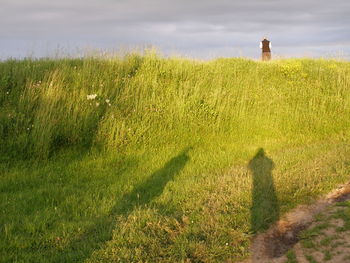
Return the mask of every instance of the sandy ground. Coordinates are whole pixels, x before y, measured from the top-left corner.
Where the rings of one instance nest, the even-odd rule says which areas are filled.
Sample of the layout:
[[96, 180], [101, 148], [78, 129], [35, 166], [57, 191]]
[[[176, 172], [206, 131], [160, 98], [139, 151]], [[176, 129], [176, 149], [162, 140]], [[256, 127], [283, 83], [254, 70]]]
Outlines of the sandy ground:
[[312, 263], [329, 262], [350, 263], [350, 206], [350, 202], [344, 202], [350, 199], [350, 183], [338, 188], [324, 198], [311, 205], [298, 207], [287, 214], [267, 231], [254, 237], [252, 241], [251, 252], [251, 257], [243, 263]]
[[304, 231], [300, 233], [299, 238], [300, 239], [291, 249], [288, 254], [289, 258], [285, 255], [279, 258], [276, 258], [270, 261], [276, 263], [283, 262], [314, 263], [318, 262], [341, 263], [350, 262], [350, 228], [348, 225], [350, 217], [350, 206], [341, 206], [333, 205], [318, 215], [318, 220], [316, 220]]

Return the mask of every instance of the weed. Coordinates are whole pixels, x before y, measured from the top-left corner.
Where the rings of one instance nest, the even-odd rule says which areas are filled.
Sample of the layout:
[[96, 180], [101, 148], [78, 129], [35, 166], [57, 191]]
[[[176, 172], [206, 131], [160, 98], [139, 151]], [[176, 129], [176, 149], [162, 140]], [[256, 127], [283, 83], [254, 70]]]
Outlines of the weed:
[[311, 255], [307, 255], [305, 256], [306, 258], [309, 262], [310, 263], [318, 263]]
[[333, 239], [334, 241], [335, 237], [333, 236], [329, 236], [331, 237], [326, 237], [320, 241], [320, 245], [323, 246], [329, 246]]
[[327, 261], [332, 259], [332, 255], [330, 251], [328, 250], [327, 249], [324, 253], [324, 260]]
[[286, 263], [296, 263], [298, 262], [295, 254], [294, 250], [289, 250], [286, 254], [287, 259]]

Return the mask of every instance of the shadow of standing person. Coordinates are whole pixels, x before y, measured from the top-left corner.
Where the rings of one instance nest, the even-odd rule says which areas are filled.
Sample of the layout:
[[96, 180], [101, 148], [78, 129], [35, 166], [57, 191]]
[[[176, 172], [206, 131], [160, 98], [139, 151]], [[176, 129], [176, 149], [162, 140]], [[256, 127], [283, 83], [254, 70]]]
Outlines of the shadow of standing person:
[[254, 233], [265, 230], [273, 223], [279, 219], [279, 206], [275, 188], [272, 174], [272, 170], [274, 167], [274, 163], [271, 159], [266, 156], [263, 148], [260, 148], [252, 160], [251, 159], [247, 167], [251, 170], [253, 178], [252, 193], [251, 220], [251, 231]]
[[94, 224], [76, 239], [71, 241], [64, 249], [58, 252], [51, 262], [83, 262], [90, 257], [94, 250], [99, 249], [104, 243], [112, 238], [113, 229], [115, 228], [116, 220], [118, 216], [124, 216], [126, 217], [138, 207], [148, 205], [156, 198], [162, 194], [168, 182], [174, 180], [175, 176], [180, 173], [190, 159], [188, 152], [193, 148], [191, 147], [187, 147], [174, 157], [164, 164], [162, 168], [149, 175], [147, 179], [139, 184], [130, 192], [117, 199], [116, 203], [111, 209], [109, 213], [98, 218]]
[[116, 207], [115, 206], [111, 213], [114, 215], [129, 214], [136, 206], [140, 206], [148, 204], [154, 199], [162, 194], [163, 191], [168, 182], [173, 180], [176, 175], [184, 168], [189, 159], [188, 153], [193, 147], [187, 147], [181, 152], [176, 156], [169, 160], [162, 168], [150, 175], [146, 181], [139, 185], [135, 187], [133, 191], [129, 193], [124, 196]]

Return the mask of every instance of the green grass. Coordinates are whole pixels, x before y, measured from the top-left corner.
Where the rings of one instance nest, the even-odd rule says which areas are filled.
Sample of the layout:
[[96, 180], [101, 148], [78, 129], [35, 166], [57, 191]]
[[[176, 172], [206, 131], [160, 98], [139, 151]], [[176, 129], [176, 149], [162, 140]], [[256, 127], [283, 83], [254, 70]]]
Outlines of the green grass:
[[[348, 179], [350, 169], [349, 146], [350, 128], [350, 63], [330, 60], [290, 59], [264, 63], [243, 59], [221, 59], [205, 62], [175, 58], [164, 59], [150, 53], [144, 56], [130, 55], [123, 58], [104, 59], [96, 58], [49, 60], [11, 60], [0, 62], [0, 262], [187, 262], [223, 262], [229, 260], [235, 261], [248, 257], [250, 236], [264, 230], [287, 211], [301, 203], [308, 203]], [[89, 100], [87, 96], [94, 94], [97, 98]]]
[[306, 259], [311, 263], [319, 263], [310, 255], [306, 255]]
[[350, 201], [344, 201], [346, 202], [341, 202], [336, 205], [340, 206], [345, 208], [343, 209], [342, 209], [337, 212], [332, 216], [335, 218], [342, 219], [344, 222], [344, 226], [335, 228], [337, 232], [340, 232], [349, 231], [350, 229]]
[[327, 261], [328, 261], [332, 259], [332, 255], [330, 251], [328, 250], [327, 249], [324, 253], [324, 260]]
[[295, 252], [293, 250], [289, 250], [286, 254], [287, 260], [285, 263], [298, 263]]

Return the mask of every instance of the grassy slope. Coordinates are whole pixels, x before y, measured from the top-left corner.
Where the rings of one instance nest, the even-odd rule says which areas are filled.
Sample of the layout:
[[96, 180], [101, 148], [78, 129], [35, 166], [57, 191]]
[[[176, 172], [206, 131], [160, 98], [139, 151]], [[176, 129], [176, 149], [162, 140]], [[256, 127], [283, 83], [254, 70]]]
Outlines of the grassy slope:
[[[0, 262], [73, 262], [77, 261], [106, 262], [121, 260], [121, 262], [156, 261], [174, 262], [189, 259], [195, 262], [219, 262], [244, 258], [248, 253], [249, 238], [253, 232], [265, 229], [276, 216], [253, 219], [251, 207], [262, 201], [251, 191], [273, 191], [278, 201], [273, 210], [279, 215], [300, 203], [308, 202], [348, 179], [349, 163], [350, 63], [316, 60], [286, 60], [263, 63], [240, 59], [222, 59], [204, 63], [178, 59], [162, 59], [150, 54], [144, 57], [131, 55], [123, 59], [44, 60], [38, 61], [8, 61], [0, 63], [0, 183]], [[246, 167], [259, 148], [264, 148], [268, 159], [274, 164], [272, 185], [259, 190], [254, 190], [254, 169]], [[87, 100], [88, 94], [98, 94], [95, 100]]]

